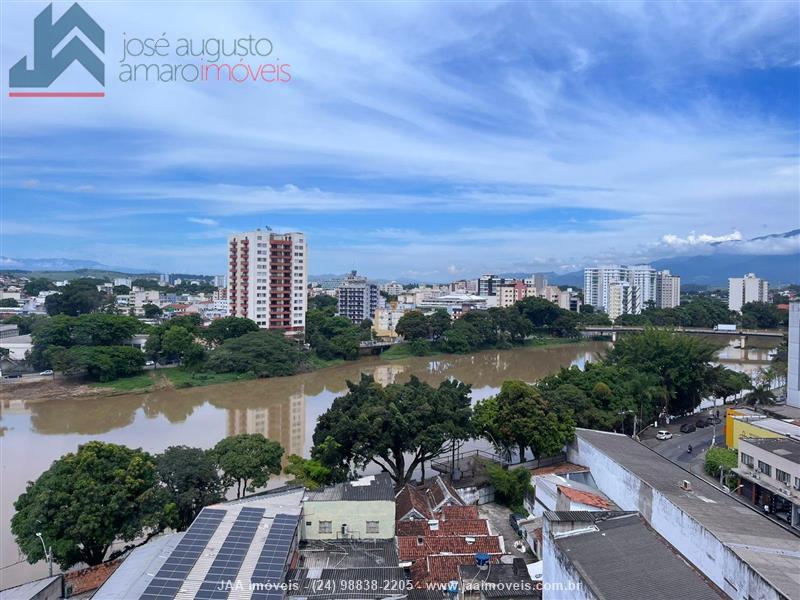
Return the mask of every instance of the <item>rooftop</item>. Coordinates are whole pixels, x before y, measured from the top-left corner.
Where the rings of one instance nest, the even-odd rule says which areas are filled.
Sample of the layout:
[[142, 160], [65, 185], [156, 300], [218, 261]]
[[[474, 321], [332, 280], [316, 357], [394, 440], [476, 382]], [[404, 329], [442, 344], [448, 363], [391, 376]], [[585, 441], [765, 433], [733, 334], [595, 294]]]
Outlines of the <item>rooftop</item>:
[[755, 419], [748, 415], [733, 416], [734, 419], [746, 421], [751, 425], [761, 428], [774, 433], [783, 435], [795, 439], [800, 440], [800, 426], [788, 421], [767, 417]]
[[216, 588], [223, 582], [241, 582], [245, 590], [236, 597], [245, 600], [255, 596], [262, 597], [263, 593], [257, 587], [282, 579], [296, 533], [304, 490], [300, 488], [282, 488], [277, 491], [204, 508], [186, 532], [155, 538], [132, 552], [93, 597], [99, 600], [117, 600], [121, 598], [140, 598], [147, 600], [166, 598], [193, 598]]
[[298, 550], [299, 559], [297, 566], [310, 569], [315, 568], [335, 568], [339, 569], [369, 567], [397, 567], [399, 562], [394, 540], [310, 540], [301, 544]]
[[395, 494], [393, 481], [388, 473], [379, 473], [379, 474], [366, 476], [356, 480], [322, 488], [308, 492], [305, 499], [306, 502], [349, 501], [395, 501]]
[[530, 577], [525, 561], [520, 558], [515, 558], [512, 564], [495, 564], [486, 569], [482, 569], [476, 565], [460, 565], [459, 570], [461, 587], [465, 591], [473, 590], [482, 592], [484, 597], [489, 598], [541, 598], [541, 591], [537, 589], [537, 584]]
[[[665, 496], [689, 517], [696, 521], [787, 597], [800, 598], [800, 555], [797, 537], [755, 510], [748, 507], [733, 497], [661, 456], [651, 449], [624, 435], [581, 429], [576, 429], [576, 436], [604, 454], [645, 483]], [[692, 487], [691, 491], [682, 490], [679, 483], [689, 479]]]
[[498, 536], [399, 536], [397, 538], [398, 554], [401, 561], [412, 561], [421, 559], [431, 555], [440, 554], [459, 554], [472, 556], [476, 553], [503, 554], [503, 549]]
[[[651, 600], [672, 600], [677, 597], [686, 600], [716, 600], [727, 597], [723, 592], [685, 561], [679, 553], [645, 523], [643, 518], [637, 513], [612, 513], [605, 519], [605, 513], [585, 513], [592, 516], [593, 528], [556, 536], [554, 542], [564, 557], [570, 561], [592, 593], [600, 600], [637, 600], [644, 598]], [[544, 517], [549, 520], [554, 513], [546, 512]]]
[[770, 453], [795, 463], [800, 463], [800, 441], [787, 438], [750, 438], [744, 437], [739, 440], [758, 447]]
[[532, 476], [541, 476], [551, 474], [559, 475], [576, 472], [588, 472], [589, 470], [584, 466], [578, 465], [568, 462], [564, 462], [559, 464], [533, 469], [531, 469]]

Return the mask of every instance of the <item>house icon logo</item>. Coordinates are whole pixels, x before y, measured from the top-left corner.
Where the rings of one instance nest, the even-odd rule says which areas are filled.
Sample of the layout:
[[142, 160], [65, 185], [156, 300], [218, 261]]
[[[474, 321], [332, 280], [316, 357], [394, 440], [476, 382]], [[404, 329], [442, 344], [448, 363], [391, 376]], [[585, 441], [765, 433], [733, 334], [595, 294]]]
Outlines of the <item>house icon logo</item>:
[[[103, 60], [75, 34], [56, 54], [55, 49], [71, 34], [73, 29], [78, 29], [103, 55], [105, 50], [105, 32], [89, 14], [75, 2], [58, 20], [54, 21], [52, 4], [48, 5], [34, 20], [33, 65], [29, 68], [28, 55], [24, 56], [9, 69], [9, 88], [16, 89], [38, 90], [50, 87], [72, 63], [77, 61], [101, 86], [105, 87], [105, 66]], [[9, 91], [9, 97], [105, 97], [105, 91]]]

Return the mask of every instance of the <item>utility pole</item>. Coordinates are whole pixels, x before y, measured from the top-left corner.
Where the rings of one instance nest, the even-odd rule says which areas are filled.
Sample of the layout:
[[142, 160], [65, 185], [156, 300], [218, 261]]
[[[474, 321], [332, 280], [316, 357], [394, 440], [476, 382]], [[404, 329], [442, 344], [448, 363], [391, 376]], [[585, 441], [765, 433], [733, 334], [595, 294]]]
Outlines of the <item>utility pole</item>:
[[46, 546], [41, 532], [37, 532], [35, 535], [39, 538], [42, 544], [45, 553], [45, 557], [48, 562], [49, 572], [49, 576], [52, 577], [53, 575], [53, 563], [52, 546], [48, 549]]

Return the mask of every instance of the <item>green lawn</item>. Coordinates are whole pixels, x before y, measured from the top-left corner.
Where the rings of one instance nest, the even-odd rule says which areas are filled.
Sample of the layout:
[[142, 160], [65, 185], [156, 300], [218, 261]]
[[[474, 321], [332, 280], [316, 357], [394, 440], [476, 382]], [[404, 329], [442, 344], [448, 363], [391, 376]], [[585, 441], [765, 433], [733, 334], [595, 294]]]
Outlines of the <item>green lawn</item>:
[[154, 380], [149, 373], [144, 373], [139, 375], [119, 379], [107, 382], [95, 382], [90, 385], [95, 387], [110, 388], [120, 392], [141, 390], [149, 388], [154, 385]]
[[194, 372], [178, 367], [161, 370], [160, 375], [166, 378], [172, 383], [175, 388], [195, 387], [253, 379], [256, 377], [252, 374], [230, 373], [218, 373]]
[[316, 355], [316, 353], [311, 353], [309, 356], [309, 361], [314, 369], [321, 369], [329, 367], [338, 366], [346, 363], [346, 360], [341, 358], [331, 359], [323, 359]]

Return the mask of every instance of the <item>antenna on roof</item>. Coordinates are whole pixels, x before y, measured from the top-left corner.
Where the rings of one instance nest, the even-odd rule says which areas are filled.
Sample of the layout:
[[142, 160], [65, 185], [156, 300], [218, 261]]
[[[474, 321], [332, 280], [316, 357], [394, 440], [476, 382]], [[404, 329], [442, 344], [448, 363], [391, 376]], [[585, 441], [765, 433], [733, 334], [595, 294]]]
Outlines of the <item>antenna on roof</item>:
[[266, 231], [270, 231], [270, 232], [274, 230], [270, 227], [271, 226], [266, 225], [264, 226]]

